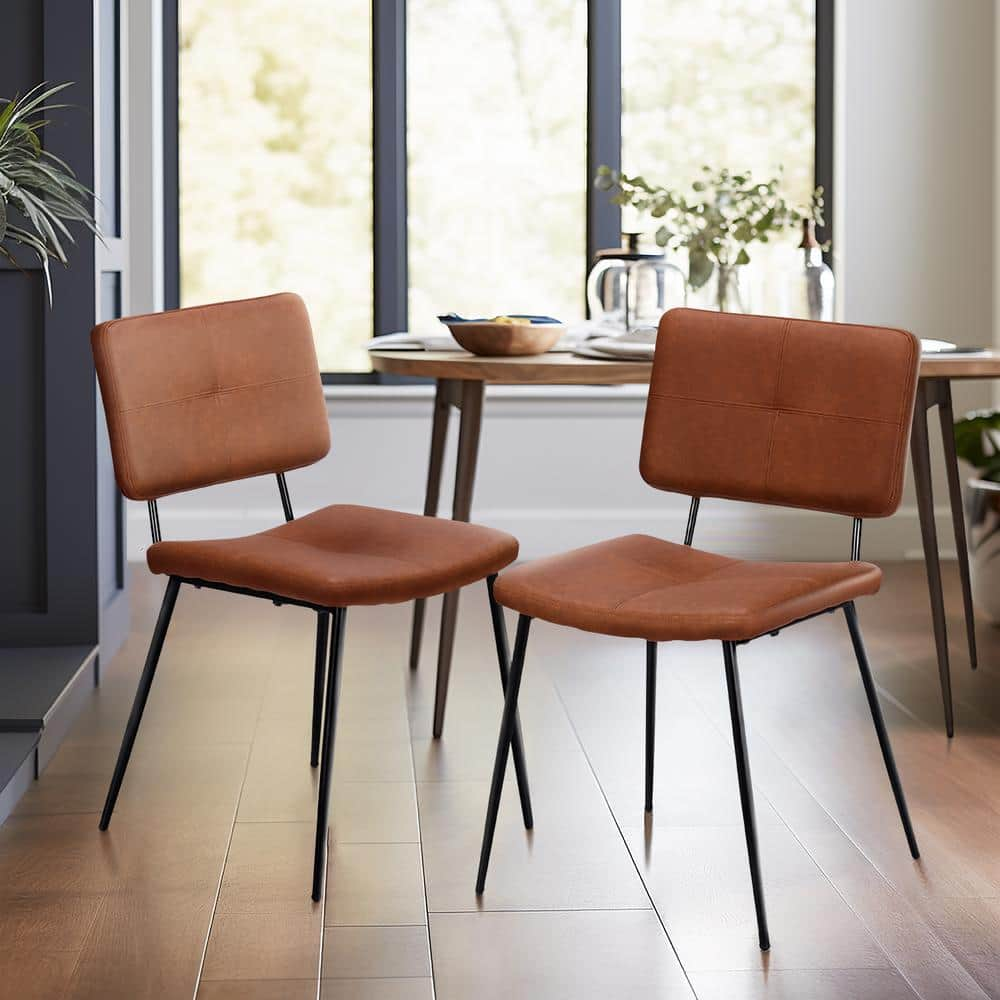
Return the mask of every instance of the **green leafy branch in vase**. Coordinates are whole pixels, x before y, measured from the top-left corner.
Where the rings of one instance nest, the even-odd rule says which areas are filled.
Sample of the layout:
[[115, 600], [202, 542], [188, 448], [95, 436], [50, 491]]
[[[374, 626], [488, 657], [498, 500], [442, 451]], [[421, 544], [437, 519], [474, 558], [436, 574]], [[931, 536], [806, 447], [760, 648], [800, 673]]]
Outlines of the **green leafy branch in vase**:
[[44, 273], [50, 305], [53, 297], [49, 262], [52, 258], [67, 266], [66, 246], [76, 242], [66, 223], [79, 223], [96, 236], [100, 236], [92, 211], [93, 192], [79, 181], [68, 164], [42, 145], [42, 129], [50, 124], [47, 114], [70, 106], [46, 103], [70, 83], [55, 86], [39, 85], [21, 97], [0, 103], [0, 255], [18, 267], [10, 243], [30, 249], [39, 259]]
[[719, 306], [725, 310], [729, 276], [735, 268], [751, 263], [749, 248], [753, 243], [767, 243], [772, 236], [800, 224], [803, 218], [812, 218], [817, 225], [823, 225], [823, 187], [816, 187], [809, 209], [803, 210], [790, 206], [780, 190], [781, 175], [762, 182], [755, 181], [749, 170], [739, 173], [703, 166], [700, 177], [693, 182], [689, 193], [652, 184], [641, 176], [629, 176], [607, 166], [600, 166], [594, 182], [597, 189], [609, 192], [612, 202], [621, 206], [629, 206], [659, 222], [655, 237], [658, 245], [667, 249], [686, 250], [688, 257], [688, 283], [694, 291], [706, 285], [718, 267], [719, 271]]

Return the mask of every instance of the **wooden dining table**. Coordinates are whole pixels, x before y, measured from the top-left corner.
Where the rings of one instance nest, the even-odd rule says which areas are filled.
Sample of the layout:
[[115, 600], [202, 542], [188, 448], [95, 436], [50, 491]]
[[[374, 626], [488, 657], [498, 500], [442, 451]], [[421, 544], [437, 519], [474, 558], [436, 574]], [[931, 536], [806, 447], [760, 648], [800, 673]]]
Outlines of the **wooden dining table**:
[[[484, 394], [487, 385], [605, 385], [648, 384], [651, 368], [648, 361], [600, 360], [559, 353], [520, 357], [478, 357], [461, 351], [370, 351], [373, 370], [385, 374], [433, 379], [436, 385], [424, 510], [425, 515], [437, 516], [450, 411], [457, 408], [460, 418], [452, 517], [466, 522], [470, 518], [480, 440]], [[938, 408], [961, 585], [970, 662], [974, 670], [978, 663], [962, 493], [952, 428], [954, 421], [951, 385], [956, 380], [1000, 378], [1000, 351], [922, 356], [911, 435], [911, 457], [926, 570], [947, 736], [955, 733], [947, 633], [932, 486], [928, 421], [929, 410]], [[442, 733], [459, 601], [458, 591], [443, 598], [433, 730], [436, 738]], [[418, 666], [426, 603], [421, 599], [415, 603], [410, 646], [410, 667]]]

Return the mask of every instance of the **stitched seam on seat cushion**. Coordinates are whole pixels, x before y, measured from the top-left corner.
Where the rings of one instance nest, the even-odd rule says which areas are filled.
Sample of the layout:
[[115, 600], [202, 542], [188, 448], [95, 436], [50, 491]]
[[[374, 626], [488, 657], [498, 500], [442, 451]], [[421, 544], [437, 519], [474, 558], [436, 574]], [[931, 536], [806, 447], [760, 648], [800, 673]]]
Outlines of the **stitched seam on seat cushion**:
[[[817, 592], [847, 584], [853, 581], [867, 579], [869, 573], [857, 573], [852, 575], [824, 582], [818, 581], [815, 576], [802, 574], [788, 577], [787, 582], [801, 581], [807, 585], [802, 591], [784, 598], [778, 603], [756, 610], [758, 614], [777, 612], [787, 605]], [[658, 591], [670, 589], [669, 587], [657, 587], [641, 592], [623, 600], [609, 609], [613, 613], [617, 613], [628, 603]], [[745, 612], [717, 612], [718, 620], [733, 623], [746, 617]], [[699, 583], [729, 568], [721, 567], [703, 576], [689, 580], [677, 586], [684, 586], [691, 583]], [[691, 617], [675, 611], [666, 611], [666, 615], [678, 618]], [[765, 565], [775, 565], [766, 562]], [[824, 567], [828, 564], [818, 564]]]
[[650, 392], [650, 398], [684, 401], [716, 406], [746, 408], [776, 413], [785, 413], [795, 415], [812, 416], [847, 421], [889, 425], [899, 427], [900, 419], [848, 415], [802, 408], [704, 398], [671, 393]]
[[650, 594], [676, 587], [684, 586], [691, 583], [699, 583], [731, 568], [734, 564], [739, 565], [741, 561], [735, 561], [715, 568], [699, 576], [687, 578], [682, 582], [666, 582], [631, 595], [623, 599], [611, 607], [611, 612], [616, 612], [626, 604]]
[[[223, 546], [223, 552], [228, 542], [241, 542], [260, 537], [265, 537], [278, 540], [278, 544], [284, 546], [291, 546], [325, 556], [342, 556], [347, 557], [368, 555], [391, 562], [396, 562], [424, 570], [435, 570], [436, 566], [405, 558], [395, 553], [390, 554], [378, 553], [362, 550], [353, 551], [340, 549], [329, 548], [296, 539], [278, 536], [266, 532], [262, 532], [255, 535], [245, 536], [232, 539], [212, 540], [214, 544]], [[190, 543], [182, 542], [174, 542], [170, 544], [180, 545], [190, 544], [196, 546], [206, 543], [194, 541]], [[266, 558], [268, 553], [262, 553]]]
[[124, 414], [131, 413], [153, 408], [200, 399], [214, 398], [223, 395], [246, 390], [265, 388], [315, 378], [315, 373], [311, 372], [295, 376], [210, 390], [169, 399], [155, 401], [120, 410]]

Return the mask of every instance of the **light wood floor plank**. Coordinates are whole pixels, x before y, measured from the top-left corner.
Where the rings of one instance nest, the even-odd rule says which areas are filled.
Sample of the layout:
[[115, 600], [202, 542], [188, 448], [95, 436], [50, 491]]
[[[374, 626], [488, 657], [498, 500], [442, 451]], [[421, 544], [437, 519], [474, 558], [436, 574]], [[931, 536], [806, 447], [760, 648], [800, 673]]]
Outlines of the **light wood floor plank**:
[[431, 972], [427, 928], [422, 926], [369, 926], [355, 927], [343, 926], [327, 927], [324, 939], [322, 975], [323, 979], [428, 978]]
[[437, 1000], [503, 1000], [514, 996], [527, 1000], [649, 1000], [690, 1000], [694, 995], [653, 911], [567, 911], [559, 912], [431, 914], [431, 930]]
[[0, 953], [0, 996], [5, 1000], [50, 1000], [65, 995], [64, 991], [68, 988], [79, 952], [71, 951], [11, 949]]
[[317, 1000], [317, 986], [315, 980], [305, 979], [303, 980], [282, 980], [260, 981], [239, 980], [231, 981], [201, 981], [196, 1000]]
[[307, 823], [237, 823], [233, 834], [205, 958], [202, 980], [306, 979], [317, 976], [322, 922], [322, 907], [310, 899], [315, 826]]
[[335, 843], [331, 853], [328, 872], [325, 918], [325, 926], [402, 925], [426, 925], [426, 914], [420, 844], [359, 844]]
[[214, 888], [209, 887], [199, 890], [158, 888], [151, 891], [127, 887], [110, 892], [105, 898], [76, 967], [67, 994], [75, 1000], [100, 1000], [108, 997], [135, 1000], [170, 1000], [193, 996], [196, 987], [198, 966], [211, 918]]
[[[846, 1000], [911, 1000], [915, 995], [903, 977], [896, 970], [775, 970], [748, 972], [694, 972], [691, 978], [699, 1000]], [[942, 998], [950, 995], [940, 994]]]
[[425, 782], [418, 786], [421, 830], [428, 905], [431, 912], [493, 910], [649, 908], [650, 903], [627, 848], [581, 753], [535, 757], [530, 765], [535, 825], [533, 831], [525, 831], [513, 781], [507, 782], [501, 804], [486, 891], [480, 900], [474, 889], [489, 782]]
[[392, 978], [390, 979], [332, 979], [322, 981], [321, 1000], [434, 1000], [433, 983], [432, 978]]

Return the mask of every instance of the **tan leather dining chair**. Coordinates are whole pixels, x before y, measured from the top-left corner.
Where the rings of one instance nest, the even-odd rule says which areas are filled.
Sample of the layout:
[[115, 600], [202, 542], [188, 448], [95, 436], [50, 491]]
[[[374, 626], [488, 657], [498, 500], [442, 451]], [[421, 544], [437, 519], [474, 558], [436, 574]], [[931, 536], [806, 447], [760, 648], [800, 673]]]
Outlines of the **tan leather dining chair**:
[[[718, 640], [722, 643], [738, 778], [760, 947], [769, 948], [737, 659], [738, 646], [828, 611], [843, 609], [887, 771], [912, 856], [919, 854], [857, 620], [854, 599], [878, 591], [881, 579], [879, 567], [859, 560], [862, 518], [890, 516], [899, 506], [920, 355], [917, 338], [901, 330], [676, 309], [663, 316], [659, 328], [641, 446], [640, 473], [649, 485], [692, 497], [683, 546], [645, 535], [621, 537], [520, 566], [502, 574], [494, 587], [497, 601], [520, 613], [490, 794], [476, 889], [484, 890], [506, 762], [512, 737], [530, 624], [533, 618], [601, 634], [642, 639], [646, 642], [646, 742], [645, 809], [652, 808], [657, 643], [675, 640]], [[691, 548], [700, 498], [724, 498], [823, 511], [853, 517], [852, 559], [834, 563], [787, 563], [742, 561]]]
[[[317, 613], [311, 764], [321, 761], [312, 896], [320, 899], [324, 872], [335, 726], [347, 607], [396, 603], [438, 595], [486, 578], [498, 651], [507, 649], [502, 614], [493, 599], [492, 584], [496, 573], [516, 558], [519, 543], [508, 534], [475, 525], [360, 506], [334, 505], [294, 519], [284, 472], [314, 464], [330, 450], [329, 424], [311, 328], [304, 304], [296, 295], [282, 294], [105, 322], [92, 331], [92, 346], [106, 413], [117, 482], [126, 498], [148, 502], [153, 543], [146, 552], [149, 570], [169, 578], [99, 826], [107, 830], [136, 737], [181, 584], [219, 590], [310, 608]], [[251, 536], [203, 541], [162, 541], [157, 500], [174, 493], [265, 474], [276, 474], [285, 523]], [[531, 809], [518, 732], [514, 739], [524, 821], [531, 827]], [[506, 685], [507, 657], [500, 655], [501, 684]]]

